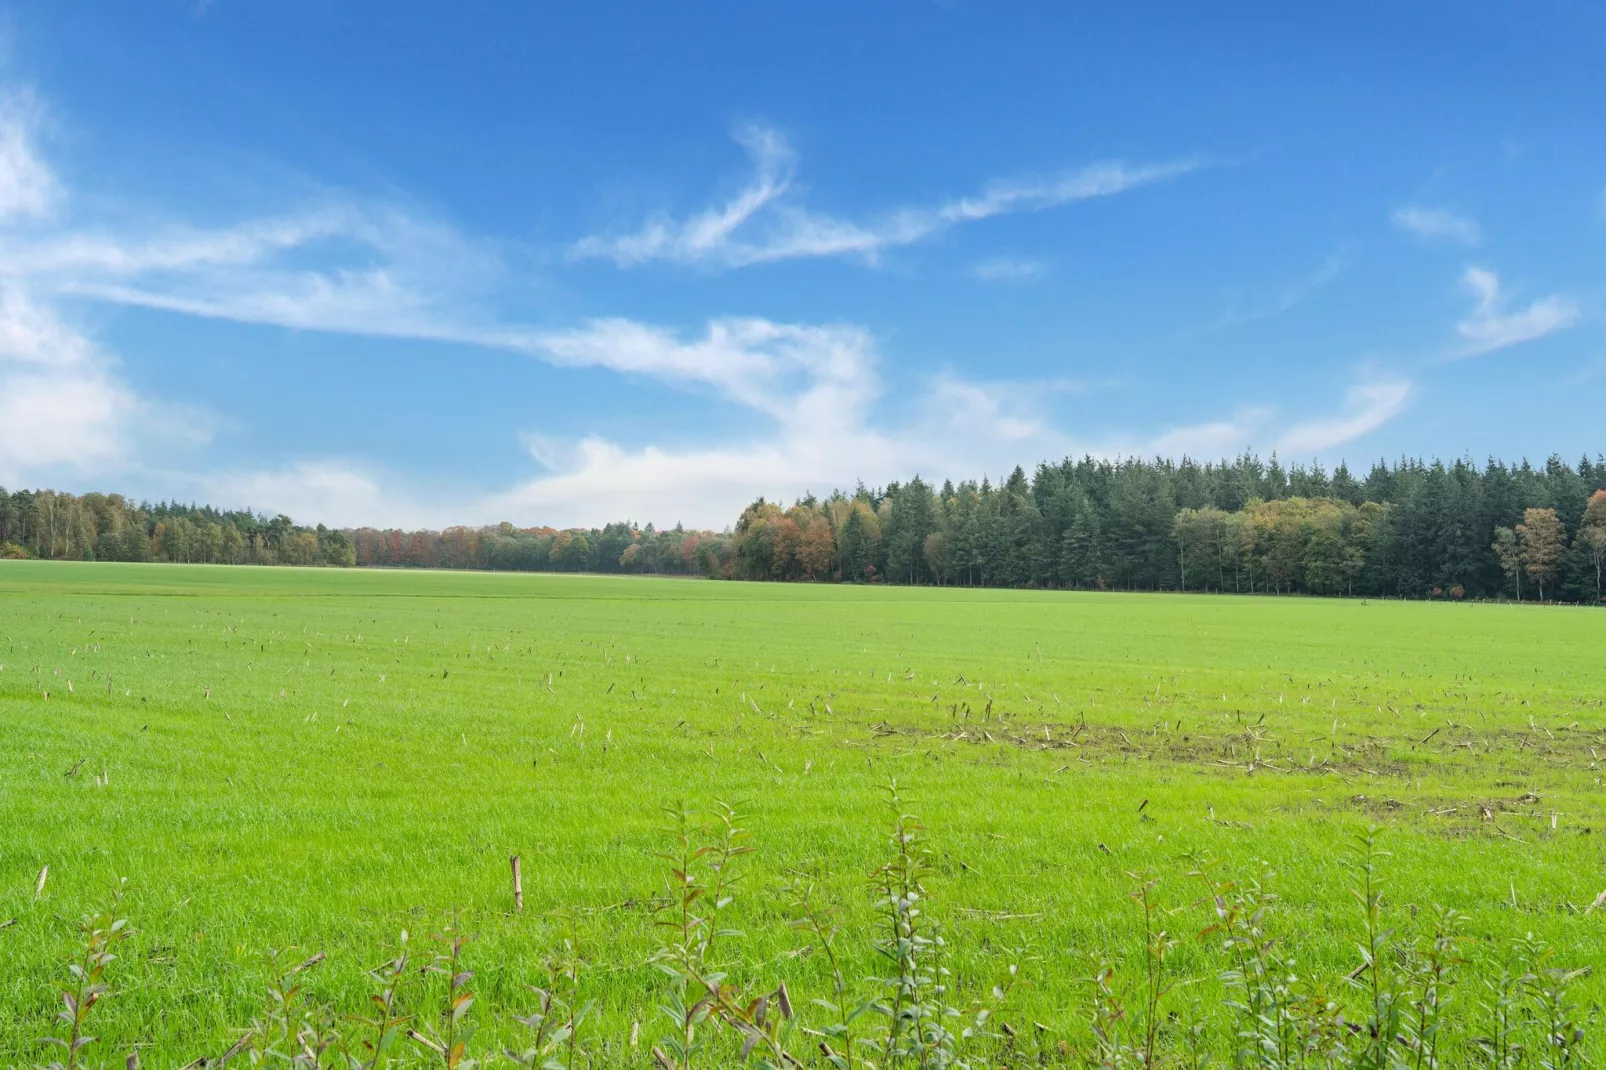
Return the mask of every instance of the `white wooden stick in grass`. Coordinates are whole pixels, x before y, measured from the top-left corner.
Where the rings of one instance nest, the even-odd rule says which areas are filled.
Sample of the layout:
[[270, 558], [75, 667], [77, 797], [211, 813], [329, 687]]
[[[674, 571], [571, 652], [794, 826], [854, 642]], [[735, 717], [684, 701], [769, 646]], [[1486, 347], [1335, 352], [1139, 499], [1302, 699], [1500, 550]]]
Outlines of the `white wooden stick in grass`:
[[522, 912], [524, 902], [522, 884], [521, 859], [519, 855], [515, 854], [510, 859], [515, 907], [516, 911]]

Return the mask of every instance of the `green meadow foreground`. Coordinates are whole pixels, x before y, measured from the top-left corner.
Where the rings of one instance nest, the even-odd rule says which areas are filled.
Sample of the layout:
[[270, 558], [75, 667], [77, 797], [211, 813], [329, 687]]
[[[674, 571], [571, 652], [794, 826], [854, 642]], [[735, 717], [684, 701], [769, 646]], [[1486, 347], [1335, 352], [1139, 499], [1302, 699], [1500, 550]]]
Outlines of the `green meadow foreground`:
[[[1555, 950], [1554, 966], [1596, 968], [1570, 983], [1584, 1037], [1579, 1065], [1606, 1062], [1606, 906], [1589, 910], [1606, 887], [1606, 612], [1575, 608], [1272, 598], [868, 588], [552, 576], [0, 562], [0, 1065], [45, 1063], [80, 919], [127, 877], [123, 909], [135, 931], [106, 972], [110, 992], [90, 1016], [90, 1062], [118, 1060], [137, 1046], [146, 1067], [220, 1056], [265, 1009], [270, 952], [327, 958], [300, 976], [310, 1001], [346, 1015], [370, 1012], [371, 976], [406, 929], [421, 963], [452, 916], [465, 936], [481, 1055], [519, 1043], [546, 957], [574, 941], [580, 999], [598, 1002], [579, 1034], [580, 1053], [597, 1065], [645, 1065], [674, 1027], [658, 1010], [672, 982], [648, 960], [675, 931], [654, 924], [671, 900], [665, 806], [737, 807], [754, 846], [720, 924], [739, 931], [712, 955], [752, 995], [785, 984], [805, 1023], [833, 993], [830, 970], [779, 887], [803, 873], [839, 912], [836, 952], [857, 998], [884, 975], [872, 875], [890, 854], [889, 780], [928, 827], [927, 919], [941, 921], [956, 1007], [973, 1008], [1019, 964], [1018, 979], [989, 1024], [1030, 1063], [1090, 1050], [1092, 978], [1108, 961], [1136, 1007], [1147, 955], [1131, 872], [1152, 874], [1175, 980], [1161, 1011], [1208, 1025], [1200, 1043], [1221, 1053], [1232, 1046], [1220, 974], [1230, 965], [1194, 872], [1205, 858], [1214, 880], [1258, 881], [1279, 899], [1264, 925], [1304, 973], [1324, 979], [1357, 1021], [1371, 996], [1344, 979], [1362, 965], [1365, 911], [1351, 894], [1355, 835], [1378, 825], [1383, 915], [1399, 946], [1430, 936], [1436, 905], [1463, 912], [1469, 972], [1448, 1011], [1474, 1037], [1512, 938], [1531, 934]], [[728, 1028], [711, 1037], [710, 1066], [737, 1057], [741, 1042]], [[417, 1021], [432, 1017], [444, 980], [419, 980]], [[524, 910], [514, 912], [508, 858], [522, 856]], [[1163, 1044], [1184, 1047], [1182, 1026], [1165, 1026]], [[1462, 1040], [1444, 1061], [1472, 1060]], [[817, 1037], [797, 1047], [819, 1061]]]

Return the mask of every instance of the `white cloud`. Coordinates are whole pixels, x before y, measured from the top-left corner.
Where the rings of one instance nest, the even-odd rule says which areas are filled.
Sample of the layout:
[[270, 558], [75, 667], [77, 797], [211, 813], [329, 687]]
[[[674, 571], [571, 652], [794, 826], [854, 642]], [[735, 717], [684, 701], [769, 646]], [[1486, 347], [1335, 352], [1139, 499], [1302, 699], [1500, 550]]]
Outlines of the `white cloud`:
[[1072, 444], [1043, 420], [1035, 399], [1067, 384], [985, 383], [944, 372], [918, 389], [910, 419], [893, 423], [875, 409], [883, 399], [875, 341], [861, 328], [838, 325], [817, 327], [749, 319], [715, 321], [694, 338], [640, 323], [608, 320], [547, 341], [567, 359], [634, 373], [656, 368], [659, 379], [716, 386], [723, 397], [769, 417], [769, 427], [746, 440], [680, 448], [653, 445], [630, 447], [592, 435], [568, 446], [544, 436], [527, 436], [526, 442], [549, 473], [480, 502], [473, 510], [487, 521], [508, 516], [559, 524], [590, 524], [623, 517], [724, 528], [754, 497], [789, 500], [798, 496], [921, 472], [936, 476], [1006, 470], [1027, 456], [1053, 456]]
[[1426, 241], [1447, 240], [1471, 247], [1481, 244], [1483, 237], [1482, 230], [1477, 221], [1441, 208], [1433, 208], [1416, 205], [1409, 205], [1396, 209], [1391, 215], [1391, 220], [1396, 227]]
[[272, 513], [284, 513], [303, 523], [323, 523], [333, 526], [393, 525], [424, 522], [424, 515], [406, 500], [383, 489], [378, 479], [361, 465], [345, 461], [325, 459], [297, 462], [278, 469], [216, 473], [200, 477], [195, 481], [208, 500], [221, 507], [245, 508]]
[[1464, 272], [1462, 281], [1477, 297], [1473, 314], [1458, 323], [1457, 329], [1468, 345], [1456, 356], [1466, 357], [1485, 353], [1540, 338], [1573, 325], [1580, 317], [1580, 309], [1572, 299], [1562, 295], [1553, 295], [1536, 300], [1523, 309], [1506, 312], [1501, 298], [1499, 278], [1494, 272], [1470, 265]]
[[1247, 449], [1270, 417], [1270, 410], [1251, 406], [1234, 413], [1230, 419], [1206, 422], [1169, 429], [1135, 445], [1118, 451], [1121, 455], [1153, 457], [1210, 459], [1236, 455]]
[[567, 443], [555, 437], [537, 432], [527, 431], [519, 433], [519, 439], [533, 460], [542, 467], [550, 471], [556, 471], [568, 466], [572, 453]]
[[0, 478], [13, 482], [24, 480], [32, 473], [67, 465], [80, 470], [114, 466], [124, 449], [128, 419], [137, 408], [131, 395], [100, 372], [86, 371], [71, 374], [0, 371]]
[[0, 286], [0, 481], [20, 481], [32, 473], [66, 466], [81, 470], [114, 464], [124, 452], [131, 418], [142, 406], [138, 398], [109, 375], [109, 361], [84, 336], [62, 323], [51, 310], [40, 306], [16, 285]]
[[35, 146], [39, 120], [39, 109], [31, 94], [24, 92], [0, 93], [0, 221], [48, 215], [58, 196], [58, 185], [51, 171], [39, 158]]
[[1346, 412], [1338, 415], [1297, 424], [1285, 430], [1277, 443], [1277, 450], [1285, 455], [1315, 453], [1346, 444], [1378, 429], [1404, 411], [1412, 390], [1411, 382], [1398, 378], [1387, 378], [1362, 383], [1348, 390]]
[[1000, 215], [1043, 210], [1081, 200], [1107, 196], [1181, 175], [1201, 166], [1192, 160], [1133, 167], [1117, 161], [1101, 162], [1044, 179], [995, 182], [976, 195], [928, 207], [904, 207], [865, 222], [853, 222], [810, 211], [790, 201], [797, 158], [782, 135], [770, 127], [748, 126], [738, 129], [735, 139], [745, 148], [753, 165], [752, 179], [729, 201], [678, 221], [664, 212], [650, 217], [638, 230], [620, 235], [591, 235], [575, 243], [570, 254], [578, 259], [610, 259], [623, 268], [657, 260], [719, 268], [733, 268], [775, 261], [813, 257], [856, 256], [873, 263], [885, 249], [912, 244], [956, 225]]
[[744, 505], [760, 495], [779, 501], [794, 498], [811, 489], [820, 492], [843, 483], [841, 477], [849, 468], [845, 447], [864, 444], [823, 437], [763, 441], [702, 449], [673, 450], [652, 446], [632, 450], [596, 437], [580, 442], [578, 464], [567, 470], [519, 485], [480, 504], [481, 516], [541, 518], [541, 522], [562, 526], [596, 524], [615, 519], [654, 520], [662, 524], [684, 522], [693, 527], [723, 528], [731, 524]]
[[0, 361], [60, 368], [73, 368], [88, 365], [95, 358], [95, 349], [86, 337], [63, 324], [53, 311], [39, 305], [17, 284], [0, 285]]
[[873, 349], [868, 334], [858, 327], [790, 325], [752, 318], [711, 321], [702, 337], [685, 342], [674, 332], [621, 319], [598, 320], [575, 330], [508, 336], [507, 343], [560, 366], [595, 366], [675, 383], [696, 383], [713, 388], [735, 402], [765, 412], [783, 423], [833, 427], [859, 417], [876, 392]]
[[1010, 257], [996, 257], [979, 262], [972, 267], [970, 273], [975, 279], [991, 282], [1026, 282], [1038, 280], [1046, 273], [1046, 265], [1039, 260]]
[[123, 383], [116, 372], [116, 360], [14, 281], [0, 283], [0, 484], [42, 479], [67, 469], [81, 476], [122, 473], [138, 467], [137, 458], [173, 446], [195, 446], [210, 441], [214, 420], [209, 414], [143, 397]]
[[679, 449], [652, 446], [629, 448], [592, 435], [568, 445], [541, 434], [525, 435], [526, 446], [550, 473], [483, 500], [473, 510], [486, 519], [514, 516], [558, 524], [594, 523], [625, 517], [723, 528], [755, 496], [782, 498], [849, 485], [864, 472], [895, 471], [910, 459], [905, 440], [873, 429], [871, 407], [881, 396], [874, 343], [867, 330], [845, 325], [795, 325], [750, 318], [715, 320], [696, 336], [626, 320], [597, 321], [578, 329], [520, 338], [519, 346], [540, 359], [567, 366], [595, 366], [713, 390], [721, 397], [770, 418], [770, 429], [750, 440]]
[[926, 410], [956, 433], [976, 433], [1007, 442], [1023, 442], [1049, 433], [1033, 399], [1029, 396], [1030, 384], [986, 382], [965, 379], [949, 371], [938, 375], [926, 401]]

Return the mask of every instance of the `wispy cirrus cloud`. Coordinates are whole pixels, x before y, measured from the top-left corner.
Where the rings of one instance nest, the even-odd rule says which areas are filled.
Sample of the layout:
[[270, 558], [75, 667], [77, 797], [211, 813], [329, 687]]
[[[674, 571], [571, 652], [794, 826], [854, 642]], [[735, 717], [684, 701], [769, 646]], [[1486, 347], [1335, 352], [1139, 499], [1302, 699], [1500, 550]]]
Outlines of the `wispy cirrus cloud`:
[[1047, 265], [1036, 259], [1002, 256], [987, 259], [974, 264], [970, 270], [971, 277], [986, 282], [1021, 283], [1036, 281], [1047, 273]]
[[1345, 412], [1299, 423], [1285, 429], [1277, 442], [1277, 450], [1285, 455], [1317, 453], [1346, 444], [1379, 429], [1406, 410], [1413, 387], [1411, 382], [1403, 378], [1383, 378], [1363, 382], [1348, 390]]
[[623, 319], [598, 320], [574, 329], [511, 337], [512, 347], [562, 367], [600, 367], [627, 374], [642, 375], [673, 384], [694, 383], [712, 387], [732, 401], [770, 416], [783, 426], [817, 434], [863, 422], [868, 405], [879, 396], [874, 346], [868, 331], [857, 326], [782, 324], [759, 318], [724, 318], [710, 322], [701, 336], [688, 340], [678, 332]]
[[657, 261], [716, 268], [736, 268], [777, 261], [816, 257], [856, 257], [873, 264], [888, 249], [913, 244], [955, 226], [1002, 215], [1039, 211], [1083, 200], [1108, 196], [1182, 175], [1203, 165], [1194, 159], [1135, 166], [1117, 161], [1100, 162], [1044, 178], [993, 182], [976, 194], [931, 206], [898, 208], [863, 221], [850, 221], [810, 210], [798, 203], [794, 179], [798, 158], [782, 134], [769, 126], [749, 125], [737, 129], [735, 139], [745, 149], [754, 168], [751, 179], [727, 202], [678, 219], [661, 212], [627, 233], [585, 236], [570, 248], [575, 259], [607, 259], [624, 268]]
[[36, 140], [41, 121], [41, 109], [33, 94], [24, 90], [0, 91], [0, 220], [46, 216], [59, 197], [59, 185], [49, 167], [45, 165], [36, 150]]
[[1564, 295], [1552, 295], [1535, 300], [1523, 308], [1508, 310], [1502, 298], [1500, 279], [1494, 271], [1470, 265], [1463, 274], [1462, 282], [1477, 298], [1472, 314], [1458, 323], [1456, 328], [1467, 344], [1455, 357], [1468, 357], [1487, 353], [1540, 338], [1572, 326], [1580, 318], [1581, 312], [1577, 302]]
[[1346, 270], [1350, 262], [1349, 251], [1341, 249], [1330, 254], [1318, 268], [1285, 284], [1273, 298], [1254, 304], [1234, 302], [1220, 318], [1201, 329], [1199, 333], [1211, 333], [1273, 318], [1289, 311], [1302, 304], [1320, 291]]
[[45, 233], [0, 234], [0, 275], [26, 278], [68, 294], [203, 317], [302, 329], [449, 340], [487, 321], [479, 306], [500, 279], [502, 268], [494, 248], [468, 240], [452, 228], [388, 205], [334, 200], [280, 216], [209, 230], [178, 224], [147, 225], [133, 233], [69, 227]]
[[1476, 220], [1449, 210], [1418, 205], [1407, 205], [1393, 210], [1390, 218], [1395, 227], [1425, 241], [1449, 241], [1468, 246], [1478, 246], [1483, 240], [1482, 228]]
[[1606, 374], [1606, 356], [1600, 356], [1583, 364], [1570, 376], [1566, 380], [1566, 384], [1570, 386], [1580, 386]]
[[107, 196], [75, 202], [39, 149], [44, 110], [31, 90], [0, 87], [0, 283], [24, 290], [36, 301], [70, 295], [242, 322], [398, 336], [455, 335], [472, 326], [475, 307], [503, 270], [496, 249], [405, 207], [310, 188], [297, 209], [227, 225], [206, 227], [164, 217], [144, 207], [131, 211]]

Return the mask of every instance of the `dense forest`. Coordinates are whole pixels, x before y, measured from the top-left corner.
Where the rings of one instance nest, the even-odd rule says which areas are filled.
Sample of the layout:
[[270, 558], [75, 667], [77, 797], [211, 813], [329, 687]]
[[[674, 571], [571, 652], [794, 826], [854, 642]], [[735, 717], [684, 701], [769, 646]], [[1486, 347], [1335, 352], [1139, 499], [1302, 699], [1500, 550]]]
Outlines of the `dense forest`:
[[539, 571], [630, 572], [746, 579], [1138, 590], [1175, 590], [1599, 602], [1606, 568], [1606, 456], [1572, 466], [1554, 456], [1544, 465], [1404, 460], [1375, 466], [1361, 479], [1341, 464], [1332, 472], [1244, 456], [1226, 462], [1069, 460], [991, 480], [934, 486], [920, 479], [783, 504], [757, 500], [723, 533], [616, 523], [588, 530], [498, 526], [420, 530], [299, 528], [290, 519], [172, 504], [136, 505], [116, 495], [0, 491], [0, 556]]
[[1330, 474], [1319, 467], [1286, 469], [1248, 455], [1223, 463], [1075, 460], [1039, 465], [1030, 477], [1019, 467], [999, 484], [967, 482], [936, 489], [919, 478], [877, 490], [801, 501], [788, 508], [761, 501], [747, 507], [734, 530], [734, 576], [745, 578], [883, 580], [888, 582], [1100, 589], [1225, 591], [1414, 597], [1600, 600], [1606, 536], [1606, 457], [1572, 466], [1553, 456], [1542, 468], [1491, 461], [1481, 469], [1468, 461], [1380, 463], [1359, 480], [1342, 464]]

